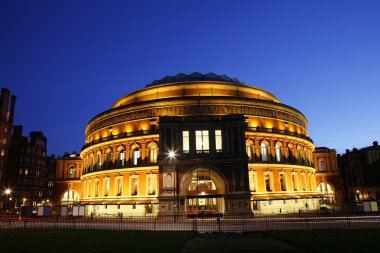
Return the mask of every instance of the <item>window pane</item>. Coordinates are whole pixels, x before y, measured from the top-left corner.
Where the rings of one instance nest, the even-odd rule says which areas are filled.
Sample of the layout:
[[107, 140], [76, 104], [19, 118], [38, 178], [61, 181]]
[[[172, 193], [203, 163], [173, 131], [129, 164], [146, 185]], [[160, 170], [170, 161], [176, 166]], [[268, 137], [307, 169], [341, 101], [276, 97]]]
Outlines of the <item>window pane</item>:
[[139, 150], [135, 150], [133, 154], [133, 164], [136, 165], [138, 164], [138, 160], [140, 157], [140, 151]]
[[268, 159], [267, 146], [263, 143], [262, 142], [261, 147], [262, 161], [268, 161]]
[[204, 151], [208, 151], [209, 149], [209, 134], [208, 130], [203, 130], [202, 133], [203, 149]]
[[104, 195], [107, 196], [108, 196], [109, 192], [110, 182], [108, 177], [106, 180], [105, 178], [105, 191]]
[[189, 151], [189, 131], [183, 131], [182, 134], [183, 138], [182, 142], [183, 140], [183, 149], [184, 153], [188, 153]]
[[197, 151], [201, 151], [202, 149], [202, 132], [200, 131], [196, 131], [196, 149]]
[[222, 131], [220, 130], [215, 130], [215, 143], [217, 153], [219, 150], [219, 153], [222, 149]]

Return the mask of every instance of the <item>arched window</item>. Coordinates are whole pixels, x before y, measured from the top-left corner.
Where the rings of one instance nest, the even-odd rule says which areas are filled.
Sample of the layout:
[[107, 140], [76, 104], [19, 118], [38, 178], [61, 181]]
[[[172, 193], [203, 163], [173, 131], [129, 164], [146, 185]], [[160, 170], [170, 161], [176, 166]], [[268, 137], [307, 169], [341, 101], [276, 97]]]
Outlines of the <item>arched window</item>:
[[140, 151], [137, 147], [135, 150], [134, 148], [132, 155], [132, 159], [133, 165], [138, 165], [139, 163], [140, 155]]
[[111, 164], [112, 160], [112, 151], [109, 149], [107, 149], [106, 154], [106, 162], [108, 166]]
[[299, 146], [297, 149], [297, 160], [298, 164], [301, 164], [302, 160], [301, 149]]
[[326, 182], [322, 182], [318, 185], [317, 189], [319, 193], [323, 195], [322, 203], [325, 204], [332, 203], [336, 202], [335, 201], [334, 191], [333, 186]]
[[65, 191], [61, 200], [61, 204], [68, 204], [73, 203], [79, 201], [79, 195], [76, 191], [72, 190], [67, 190], [66, 193]]
[[102, 159], [102, 155], [99, 151], [98, 156], [98, 163], [99, 167], [101, 167], [103, 162]]
[[262, 161], [268, 161], [268, 149], [266, 144], [265, 143], [261, 143], [261, 149]]
[[276, 160], [277, 162], [281, 162], [282, 160], [282, 153], [280, 144], [276, 143], [275, 148]]
[[76, 170], [75, 167], [71, 166], [70, 168], [69, 166], [69, 177], [70, 179], [74, 179], [75, 178], [75, 174]]
[[265, 188], [267, 192], [268, 192], [272, 191], [271, 186], [271, 177], [269, 173], [266, 173], [265, 176]]
[[250, 142], [246, 141], [246, 151], [247, 155], [249, 158], [250, 160], [252, 157], [252, 155]]
[[121, 149], [119, 152], [119, 156], [118, 160], [119, 158], [118, 162], [119, 166], [124, 166], [125, 164], [125, 153], [124, 149]]
[[148, 154], [149, 159], [149, 163], [157, 163], [157, 145], [153, 142], [152, 142], [148, 145], [149, 151], [149, 156]]
[[319, 158], [318, 161], [318, 165], [319, 171], [325, 171], [325, 162], [323, 158]]

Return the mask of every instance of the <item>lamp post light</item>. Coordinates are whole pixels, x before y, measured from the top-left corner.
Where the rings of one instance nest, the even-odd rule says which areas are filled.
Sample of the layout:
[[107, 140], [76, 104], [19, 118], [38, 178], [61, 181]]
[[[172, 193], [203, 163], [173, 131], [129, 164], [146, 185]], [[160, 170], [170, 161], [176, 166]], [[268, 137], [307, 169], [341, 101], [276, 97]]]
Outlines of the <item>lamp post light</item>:
[[8, 209], [6, 210], [10, 209], [10, 205], [9, 204], [12, 199], [12, 197], [10, 196], [12, 192], [12, 190], [8, 188], [4, 190], [5, 200], [5, 209]]
[[174, 211], [174, 221], [176, 222], [178, 218], [179, 205], [178, 200], [178, 194], [177, 189], [178, 189], [177, 185], [178, 179], [178, 173], [176, 165], [176, 155], [175, 151], [171, 150], [168, 152], [168, 156], [169, 158], [173, 163], [174, 168], [175, 172], [175, 179], [173, 195], [174, 195], [173, 203]]

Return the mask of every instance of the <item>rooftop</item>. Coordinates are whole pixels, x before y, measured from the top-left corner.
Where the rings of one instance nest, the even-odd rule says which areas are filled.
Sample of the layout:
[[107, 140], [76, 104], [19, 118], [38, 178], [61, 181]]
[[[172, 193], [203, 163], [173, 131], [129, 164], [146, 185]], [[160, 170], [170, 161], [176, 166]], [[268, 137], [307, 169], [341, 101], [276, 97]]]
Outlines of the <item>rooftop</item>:
[[180, 73], [174, 76], [166, 76], [163, 78], [159, 80], [155, 80], [149, 84], [146, 85], [146, 87], [156, 86], [157, 85], [169, 83], [185, 82], [198, 81], [213, 81], [231, 83], [242, 84], [244, 83], [240, 82], [237, 78], [231, 78], [226, 75], [218, 75], [211, 72], [210, 72], [206, 74], [202, 74], [198, 72], [194, 72], [188, 75], [183, 73]]

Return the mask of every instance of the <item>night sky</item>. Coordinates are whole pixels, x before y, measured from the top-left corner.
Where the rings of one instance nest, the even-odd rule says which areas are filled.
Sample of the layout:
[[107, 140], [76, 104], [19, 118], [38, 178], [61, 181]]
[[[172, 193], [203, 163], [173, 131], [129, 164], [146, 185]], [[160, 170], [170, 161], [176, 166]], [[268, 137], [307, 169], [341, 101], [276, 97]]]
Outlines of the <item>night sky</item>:
[[119, 98], [128, 93], [142, 88], [153, 80], [181, 72], [189, 74], [193, 72], [224, 74], [273, 93], [284, 103], [301, 111], [309, 121], [308, 131], [316, 146], [325, 146], [336, 149], [340, 153], [355, 147], [359, 148], [371, 145], [374, 140], [379, 140], [380, 112], [379, 106], [380, 82], [380, 1], [288, 0], [236, 1], [177, 0], [169, 1], [72, 1], [0, 0], [0, 87], [6, 87], [17, 96], [15, 119], [14, 123], [24, 125], [24, 136], [30, 131], [43, 131], [48, 139], [48, 152], [61, 156], [65, 152], [80, 151], [85, 140], [84, 129], [91, 118], [109, 108]]

